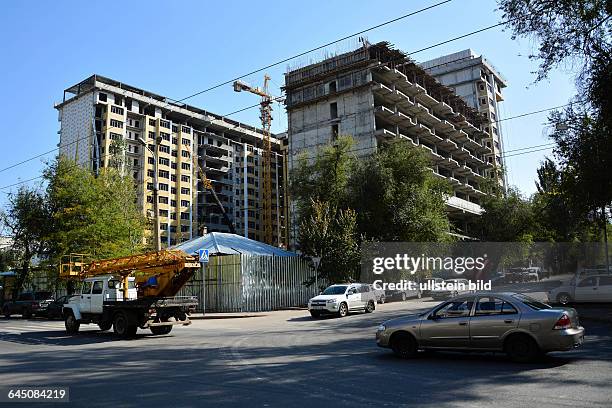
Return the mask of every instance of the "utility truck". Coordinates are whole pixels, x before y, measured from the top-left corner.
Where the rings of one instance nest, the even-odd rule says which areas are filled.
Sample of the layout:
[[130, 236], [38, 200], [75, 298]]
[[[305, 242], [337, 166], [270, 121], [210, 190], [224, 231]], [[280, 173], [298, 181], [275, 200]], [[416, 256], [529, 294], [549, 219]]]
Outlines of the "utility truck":
[[102, 331], [113, 329], [115, 334], [123, 338], [134, 337], [138, 328], [148, 329], [155, 335], [169, 334], [174, 325], [191, 325], [189, 314], [195, 311], [197, 297], [176, 297], [178, 292], [200, 267], [197, 258], [179, 250], [164, 250], [155, 252], [97, 261], [87, 261], [85, 255], [73, 254], [64, 257], [60, 265], [60, 278], [71, 280], [79, 286], [80, 294], [71, 296], [63, 308], [66, 332], [70, 334], [77, 334], [81, 324], [97, 324]]

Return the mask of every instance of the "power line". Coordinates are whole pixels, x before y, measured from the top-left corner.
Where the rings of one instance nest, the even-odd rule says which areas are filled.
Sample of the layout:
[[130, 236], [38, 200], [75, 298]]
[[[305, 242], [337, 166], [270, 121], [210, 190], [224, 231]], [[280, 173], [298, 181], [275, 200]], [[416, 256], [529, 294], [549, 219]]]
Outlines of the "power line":
[[370, 27], [360, 31], [343, 37], [300, 53], [265, 66], [227, 81], [217, 84], [178, 100], [177, 102], [182, 102], [186, 100], [221, 87], [232, 83], [237, 80], [254, 74], [303, 56], [310, 53], [324, 48], [376, 29], [415, 15], [442, 5], [450, 2], [453, 0], [445, 0], [401, 16]]

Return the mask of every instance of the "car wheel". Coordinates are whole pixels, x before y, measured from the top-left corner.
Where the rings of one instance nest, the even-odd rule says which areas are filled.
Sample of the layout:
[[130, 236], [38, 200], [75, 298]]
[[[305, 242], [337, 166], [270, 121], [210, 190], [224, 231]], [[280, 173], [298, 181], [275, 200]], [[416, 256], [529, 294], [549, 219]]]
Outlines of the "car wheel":
[[379, 302], [380, 304], [384, 304], [386, 301], [386, 300], [385, 296], [381, 296]]
[[406, 301], [407, 298], [405, 293], [403, 291], [401, 294], [401, 299], [402, 301]]
[[10, 310], [7, 305], [3, 309], [3, 314], [5, 318], [10, 318], [11, 315]]
[[390, 343], [391, 347], [396, 356], [407, 359], [416, 356], [418, 349], [416, 341], [413, 336], [407, 333], [398, 333], [391, 336]]
[[65, 321], [65, 327], [67, 334], [71, 335], [74, 334], [78, 333], [80, 327], [80, 323], [76, 320], [75, 316], [71, 313], [66, 316]]
[[560, 293], [557, 297], [557, 302], [563, 305], [567, 305], [567, 304], [571, 303], [572, 300], [570, 295], [567, 293]]
[[423, 296], [421, 291], [419, 289], [417, 292], [417, 299], [421, 299], [422, 297]]
[[32, 316], [32, 312], [28, 308], [24, 308], [22, 312], [22, 318], [26, 319], [30, 319]]
[[311, 309], [310, 314], [313, 318], [319, 318], [321, 314], [319, 313], [321, 312], [317, 311], [312, 310]]
[[365, 309], [365, 313], [372, 313], [375, 309], [375, 305], [374, 301], [370, 300], [366, 306]]
[[516, 335], [509, 338], [506, 342], [504, 350], [512, 360], [516, 362], [524, 363], [532, 361], [539, 355], [539, 348], [536, 342], [530, 337], [526, 335]]
[[343, 317], [347, 316], [348, 312], [348, 308], [347, 304], [343, 302], [344, 303], [341, 303], [339, 307], [338, 314], [339, 317]]

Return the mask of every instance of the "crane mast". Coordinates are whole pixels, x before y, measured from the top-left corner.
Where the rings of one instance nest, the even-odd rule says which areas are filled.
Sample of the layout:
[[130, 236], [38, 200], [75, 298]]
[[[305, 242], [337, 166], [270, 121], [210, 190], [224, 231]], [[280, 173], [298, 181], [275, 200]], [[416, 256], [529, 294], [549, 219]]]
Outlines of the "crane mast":
[[236, 92], [245, 91], [252, 93], [261, 97], [260, 106], [260, 119], [262, 124], [263, 136], [263, 203], [262, 211], [264, 230], [264, 242], [268, 244], [273, 244], [272, 200], [271, 159], [272, 154], [271, 141], [272, 108], [272, 104], [274, 99], [268, 91], [270, 78], [267, 74], [264, 77], [264, 83], [263, 88], [253, 87], [241, 81], [235, 81], [233, 85]]

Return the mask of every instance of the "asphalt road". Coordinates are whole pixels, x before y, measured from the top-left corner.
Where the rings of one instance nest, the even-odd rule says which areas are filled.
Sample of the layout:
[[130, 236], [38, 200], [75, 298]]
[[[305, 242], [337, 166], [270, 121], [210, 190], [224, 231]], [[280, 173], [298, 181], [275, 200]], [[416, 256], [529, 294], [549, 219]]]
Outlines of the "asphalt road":
[[79, 406], [268, 406], [272, 407], [309, 406], [440, 406], [500, 407], [521, 406], [558, 407], [610, 406], [612, 398], [612, 325], [608, 323], [583, 321], [587, 334], [583, 349], [565, 353], [552, 353], [543, 361], [532, 364], [517, 364], [498, 354], [430, 353], [409, 361], [397, 360], [390, 351], [378, 348], [374, 340], [374, 329], [384, 320], [436, 304], [432, 302], [410, 301], [381, 305], [374, 313], [313, 320], [302, 310], [273, 312], [257, 317], [194, 321], [190, 327], [178, 327], [168, 336], [152, 336], [142, 329], [135, 340], [116, 340], [112, 334], [84, 326], [81, 334], [70, 338], [64, 334], [62, 321], [48, 322], [42, 320], [0, 319], [0, 385], [26, 385], [69, 386], [72, 403]]

